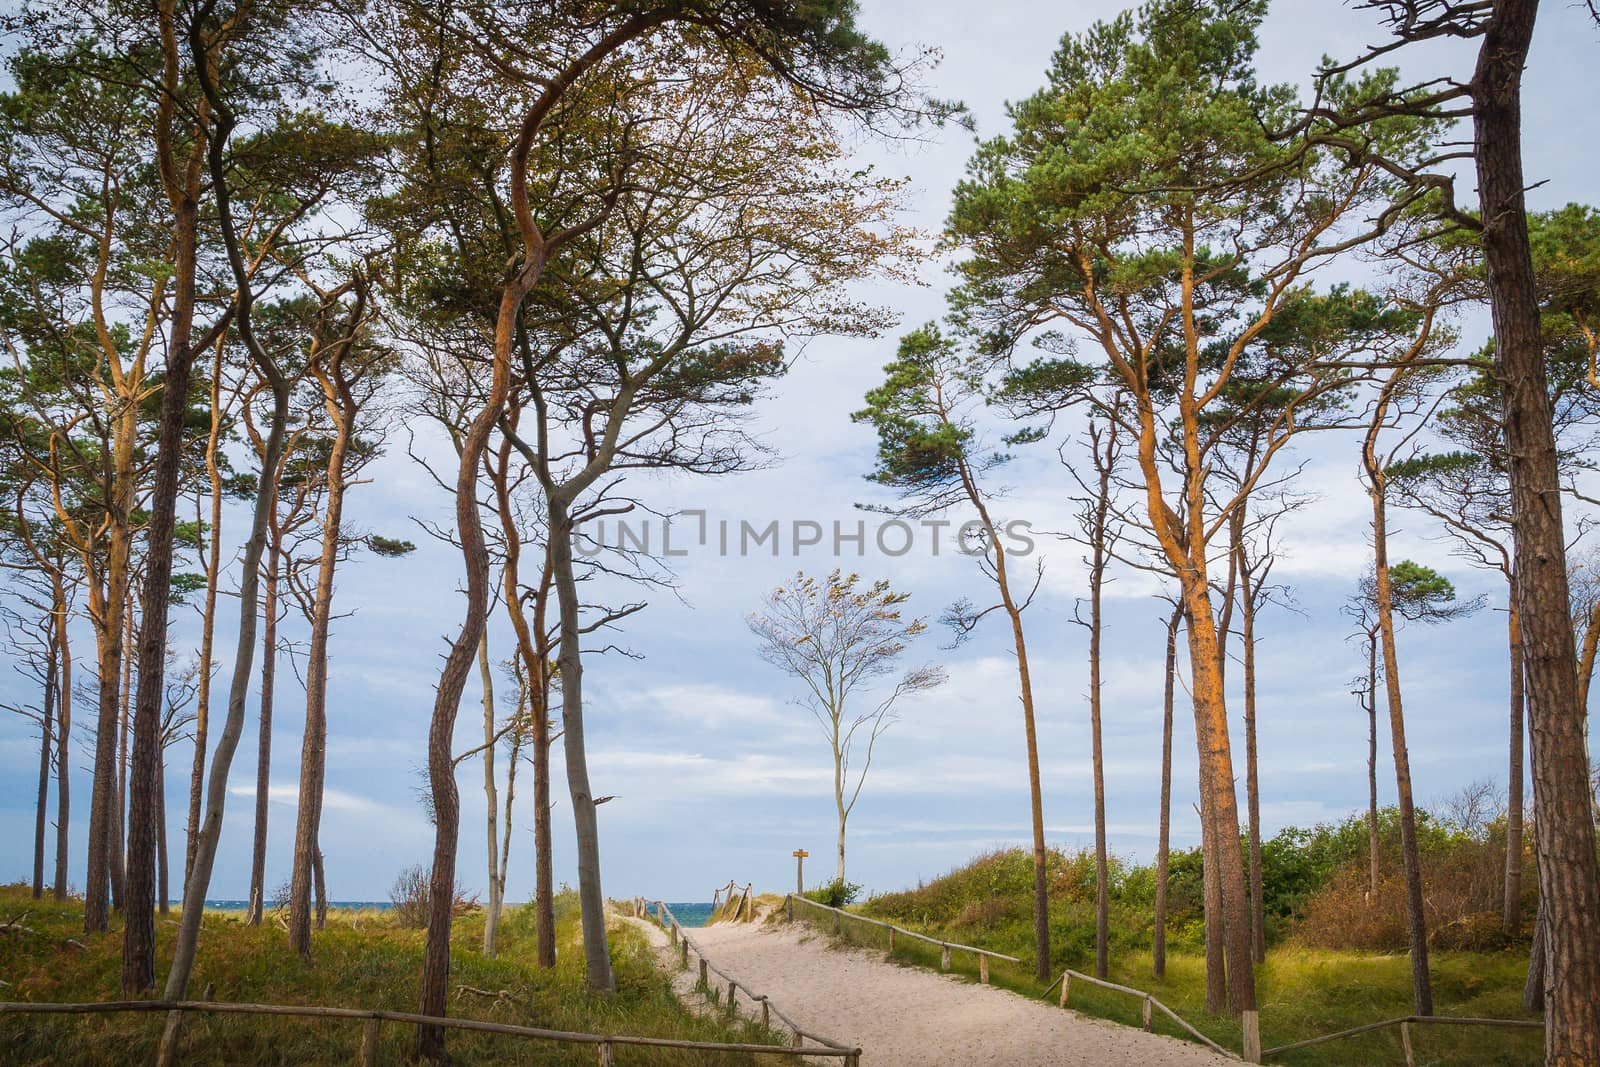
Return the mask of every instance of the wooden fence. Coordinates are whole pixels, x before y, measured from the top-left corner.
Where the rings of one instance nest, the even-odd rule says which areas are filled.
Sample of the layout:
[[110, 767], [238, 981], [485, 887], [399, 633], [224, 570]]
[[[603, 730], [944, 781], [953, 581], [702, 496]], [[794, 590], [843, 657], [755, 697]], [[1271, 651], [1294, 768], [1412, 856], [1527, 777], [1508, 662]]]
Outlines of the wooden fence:
[[1415, 1067], [1415, 1058], [1411, 1041], [1411, 1027], [1415, 1025], [1467, 1025], [1511, 1028], [1544, 1029], [1544, 1022], [1537, 1020], [1516, 1020], [1488, 1018], [1411, 1015], [1377, 1022], [1268, 1049], [1262, 1053], [1262, 1059], [1282, 1053], [1392, 1027], [1398, 1026], [1407, 1067]]
[[362, 1022], [363, 1031], [357, 1062], [361, 1067], [377, 1067], [380, 1026], [385, 1022], [443, 1027], [568, 1044], [594, 1045], [600, 1067], [614, 1067], [614, 1049], [623, 1045], [774, 1056], [842, 1059], [850, 1067], [858, 1067], [860, 1050], [827, 1043], [820, 1047], [790, 1047], [748, 1043], [721, 1043], [676, 1039], [569, 1032], [462, 1018], [436, 1017], [402, 1012], [303, 1005], [279, 1005], [206, 1001], [149, 1001], [84, 1003], [28, 1002], [0, 1003], [0, 1016], [19, 1014], [167, 1013], [162, 1051], [170, 1053], [169, 1035], [175, 1034], [185, 1013], [239, 1014], [323, 1018]]
[[[1153, 1011], [1158, 1010], [1193, 1038], [1221, 1054], [1234, 1058], [1241, 1058], [1205, 1035], [1148, 992], [1115, 983], [1067, 968], [1040, 996], [1047, 996], [1059, 984], [1061, 988], [1059, 1006], [1068, 1007], [1072, 982], [1076, 980], [1141, 999], [1143, 1030], [1152, 1030]], [[1259, 1053], [1252, 1059], [1251, 1023], [1256, 1023], [1253, 1049], [1259, 1049], [1258, 1013], [1250, 1012], [1246, 1021], [1245, 1054], [1242, 1058], [1248, 1062], [1260, 1062]]]
[[989, 959], [998, 959], [1020, 964], [1019, 958], [988, 950], [946, 941], [820, 903], [790, 892], [787, 896], [788, 915], [792, 922], [795, 915], [795, 904], [799, 904], [830, 913], [834, 916], [834, 933], [840, 932], [842, 920], [847, 919], [885, 929], [889, 932], [889, 951], [893, 952], [897, 935], [911, 938], [941, 947], [941, 970], [949, 971], [951, 964], [951, 950], [973, 953], [978, 957], [981, 983], [989, 984]]
[[[713, 973], [727, 983], [726, 1011], [731, 1015], [737, 1013], [737, 994], [741, 989], [759, 1010], [762, 1026], [770, 1028], [775, 1015], [792, 1033], [791, 1050], [803, 1050], [795, 1054], [817, 1056], [832, 1056], [842, 1059], [846, 1067], [859, 1067], [862, 1050], [806, 1030], [774, 1005], [766, 994], [758, 994], [746, 984], [712, 964], [703, 951], [692, 943], [665, 902], [658, 900], [653, 902], [656, 911], [655, 921], [667, 931], [670, 944], [679, 952], [680, 968], [687, 969], [691, 951], [697, 957], [699, 969], [698, 984], [709, 993], [713, 991], [709, 975]], [[640, 917], [649, 919], [649, 902], [644, 902]], [[808, 1038], [823, 1047], [814, 1049], [803, 1044]]]

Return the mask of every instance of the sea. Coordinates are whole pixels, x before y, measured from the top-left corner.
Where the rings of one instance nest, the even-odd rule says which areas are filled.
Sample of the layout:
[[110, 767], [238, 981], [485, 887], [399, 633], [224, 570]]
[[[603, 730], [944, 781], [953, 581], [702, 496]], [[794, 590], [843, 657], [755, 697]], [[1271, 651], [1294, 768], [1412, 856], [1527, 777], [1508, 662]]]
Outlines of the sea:
[[[392, 909], [393, 904], [390, 900], [382, 901], [330, 901], [327, 906], [331, 909], [354, 910], [373, 910], [386, 911]], [[216, 900], [209, 899], [205, 901], [206, 909], [224, 911], [242, 911], [248, 908], [249, 902], [245, 900], [220, 899]], [[181, 907], [181, 900], [173, 900], [170, 904], [175, 908]]]
[[714, 908], [710, 902], [667, 902], [668, 907], [681, 926], [687, 928], [703, 927], [710, 919]]
[[[668, 907], [684, 928], [703, 927], [711, 917], [713, 909], [711, 902], [668, 902]], [[392, 901], [329, 901], [329, 909], [388, 911], [393, 907]], [[222, 911], [244, 911], [248, 906], [248, 901], [227, 899], [208, 900], [205, 905], [207, 909]], [[181, 900], [174, 900], [170, 902], [175, 909], [181, 907]]]

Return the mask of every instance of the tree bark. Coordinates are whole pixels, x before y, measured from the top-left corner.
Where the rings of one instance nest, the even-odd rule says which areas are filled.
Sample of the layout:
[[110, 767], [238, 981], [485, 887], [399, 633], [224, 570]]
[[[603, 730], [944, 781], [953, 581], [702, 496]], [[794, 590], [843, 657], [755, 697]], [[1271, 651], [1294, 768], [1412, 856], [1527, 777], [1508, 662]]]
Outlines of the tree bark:
[[1094, 806], [1096, 891], [1096, 977], [1107, 978], [1109, 969], [1109, 932], [1108, 863], [1106, 833], [1106, 808], [1102, 729], [1102, 680], [1101, 669], [1102, 595], [1106, 563], [1105, 540], [1110, 487], [1110, 468], [1102, 465], [1093, 523], [1090, 574], [1089, 692]]
[[496, 936], [500, 910], [501, 864], [497, 819], [499, 803], [494, 773], [495, 717], [493, 680], [488, 649], [487, 627], [478, 644], [477, 654], [484, 720], [484, 744], [483, 755], [484, 789], [486, 801], [486, 836], [489, 898], [485, 919], [483, 938], [483, 955], [493, 959], [496, 953]]
[[[189, 40], [192, 60], [207, 103], [216, 116], [209, 136], [204, 138], [206, 167], [209, 174], [219, 230], [235, 286], [234, 325], [256, 368], [268, 381], [272, 394], [272, 413], [262, 457], [262, 477], [256, 491], [250, 530], [241, 559], [240, 617], [226, 719], [213, 756], [206, 784], [206, 813], [198, 837], [194, 864], [185, 885], [183, 908], [171, 966], [163, 994], [166, 1000], [183, 1000], [194, 962], [206, 893], [209, 886], [224, 817], [230, 768], [244, 725], [245, 706], [257, 637], [260, 567], [276, 492], [275, 480], [265, 473], [277, 470], [282, 457], [288, 419], [290, 383], [271, 353], [254, 336], [251, 316], [255, 296], [232, 216], [225, 149], [236, 120], [221, 96], [214, 77], [212, 42], [193, 32]], [[172, 0], [163, 0], [164, 11], [170, 11]]]
[[158, 768], [158, 776], [157, 787], [154, 793], [157, 869], [157, 913], [165, 918], [170, 912], [169, 896], [169, 856], [167, 838], [165, 799], [165, 769], [164, 762]]
[[1243, 539], [1237, 541], [1240, 557], [1241, 631], [1244, 713], [1247, 771], [1247, 808], [1249, 856], [1248, 871], [1251, 912], [1251, 938], [1253, 958], [1257, 964], [1265, 962], [1265, 935], [1256, 712], [1255, 644], [1254, 627], [1257, 590], [1252, 583], [1250, 570], [1245, 565]]
[[85, 893], [84, 927], [88, 934], [107, 930], [113, 885], [113, 844], [117, 834], [117, 726], [121, 707], [120, 688], [123, 655], [123, 615], [127, 607], [131, 532], [134, 413], [131, 409], [117, 418], [113, 454], [113, 480], [108, 511], [108, 533], [104, 564], [105, 588], [99, 594], [91, 583], [89, 613], [95, 624], [98, 691], [98, 706], [93, 763]]
[[54, 620], [60, 663], [57, 715], [58, 721], [56, 763], [57, 797], [56, 844], [53, 895], [58, 902], [67, 900], [70, 815], [70, 785], [69, 744], [71, 729], [72, 681], [72, 661], [68, 628], [68, 614], [66, 597], [57, 574], [52, 582], [55, 611]]
[[1483, 228], [1481, 241], [1487, 270], [1511, 489], [1518, 599], [1523, 631], [1534, 787], [1536, 856], [1546, 927], [1546, 1063], [1554, 1067], [1600, 1064], [1600, 881], [1585, 734], [1586, 712], [1578, 701], [1576, 652], [1570, 619], [1559, 472], [1545, 369], [1539, 298], [1529, 248], [1521, 151], [1521, 80], [1537, 13], [1537, 0], [1498, 0], [1487, 24], [1472, 82], [1476, 164]]
[[[190, 379], [195, 355], [192, 333], [195, 308], [201, 164], [204, 150], [203, 134], [186, 149], [187, 164], [180, 176], [170, 125], [172, 103], [164, 95], [158, 133], [162, 179], [173, 213], [173, 291], [156, 458], [146, 531], [145, 581], [139, 626], [138, 683], [134, 714], [134, 741], [125, 896], [127, 909], [123, 946], [122, 991], [131, 996], [155, 986], [155, 935], [153, 910], [155, 886], [155, 819], [160, 817], [160, 722], [165, 694], [165, 668], [173, 563], [173, 539], [180, 480], [189, 446], [186, 436]], [[160, 17], [166, 92], [177, 92], [180, 82], [176, 20], [170, 0], [163, 0]]]
[[1378, 643], [1377, 630], [1368, 632], [1368, 667], [1366, 699], [1369, 722], [1369, 757], [1368, 761], [1369, 795], [1368, 825], [1369, 837], [1369, 884], [1368, 907], [1377, 907], [1380, 879], [1380, 853], [1377, 760], [1377, 716], [1376, 712], [1377, 652]]
[[110, 830], [110, 852], [111, 890], [113, 910], [121, 913], [124, 907], [126, 849], [128, 828], [128, 774], [131, 719], [134, 700], [133, 685], [133, 671], [137, 648], [136, 614], [131, 599], [124, 616], [124, 649], [134, 649], [134, 654], [124, 653], [121, 659], [116, 794]]
[[1153, 971], [1156, 978], [1164, 978], [1166, 970], [1166, 926], [1167, 922], [1173, 727], [1176, 663], [1176, 635], [1182, 616], [1181, 604], [1175, 604], [1167, 625], [1163, 714], [1161, 781], [1153, 941]]
[[[344, 377], [344, 359], [359, 335], [366, 312], [365, 285], [357, 283], [344, 335], [314, 351], [311, 364], [323, 391], [324, 407], [336, 430], [325, 468], [324, 514], [306, 669], [306, 710], [302, 744], [296, 829], [290, 894], [289, 945], [303, 956], [310, 954], [312, 867], [321, 854], [319, 839], [326, 767], [328, 652], [335, 575], [342, 535], [342, 515], [347, 481], [345, 467], [359, 409]], [[447, 893], [453, 903], [454, 877]]]
[[[501, 519], [504, 550], [502, 577], [503, 597], [527, 681], [534, 781], [534, 828], [536, 872], [535, 904], [536, 964], [543, 969], [555, 966], [553, 902], [553, 870], [550, 816], [549, 757], [551, 742], [549, 726], [549, 632], [547, 615], [553, 578], [552, 559], [547, 539], [538, 585], [533, 596], [534, 615], [531, 628], [524, 607], [520, 581], [521, 539], [509, 493], [508, 451], [503, 448], [493, 470], [498, 514]], [[514, 428], [519, 411], [513, 409], [506, 418]], [[510, 799], [507, 803], [507, 835], [510, 828]], [[504, 879], [504, 859], [502, 855], [502, 883]]]
[[1407, 747], [1393, 614], [1392, 591], [1388, 562], [1384, 471], [1378, 466], [1371, 444], [1374, 438], [1369, 435], [1367, 471], [1373, 511], [1375, 599], [1397, 786], [1402, 858], [1405, 880], [1415, 1014], [1432, 1016], [1433, 1010], [1419, 848], [1416, 835], [1416, 819]]
[[196, 716], [193, 731], [193, 758], [190, 778], [184, 872], [185, 883], [193, 868], [201, 818], [206, 755], [208, 750], [211, 686], [218, 585], [221, 572], [221, 529], [223, 505], [223, 485], [218, 459], [222, 420], [220, 383], [223, 367], [224, 338], [219, 338], [215, 344], [210, 387], [211, 420], [205, 455], [211, 507], [207, 548], [205, 597], [203, 606], [200, 651], [201, 672], [198, 682]]
[[1520, 935], [1523, 844], [1524, 714], [1525, 699], [1523, 654], [1520, 617], [1516, 604], [1516, 585], [1514, 575], [1511, 581], [1511, 602], [1508, 612], [1508, 640], [1510, 664], [1510, 690], [1509, 753], [1503, 922], [1504, 933], [1513, 938]]
[[616, 991], [605, 930], [604, 899], [601, 886], [597, 818], [588, 773], [584, 735], [579, 609], [571, 542], [573, 530], [568, 501], [559, 495], [548, 501], [554, 583], [559, 611], [558, 668], [560, 672], [565, 765], [575, 823], [581, 920], [589, 989], [608, 993]]
[[54, 618], [49, 625], [50, 635], [46, 642], [47, 664], [41, 711], [41, 736], [34, 843], [34, 859], [31, 892], [34, 900], [42, 899], [44, 888], [44, 859], [47, 821], [47, 806], [53, 748], [54, 709], [56, 701], [57, 671], [56, 641], [54, 635]]
[[[265, 904], [265, 863], [267, 846], [277, 637], [279, 571], [282, 557], [282, 532], [276, 517], [277, 495], [275, 487], [272, 493], [273, 518], [269, 521], [271, 529], [262, 606], [264, 615], [261, 684], [259, 706], [252, 865], [247, 923], [256, 927], [262, 923]], [[269, 478], [276, 484], [278, 474], [274, 470]], [[264, 470], [263, 479], [270, 476]]]

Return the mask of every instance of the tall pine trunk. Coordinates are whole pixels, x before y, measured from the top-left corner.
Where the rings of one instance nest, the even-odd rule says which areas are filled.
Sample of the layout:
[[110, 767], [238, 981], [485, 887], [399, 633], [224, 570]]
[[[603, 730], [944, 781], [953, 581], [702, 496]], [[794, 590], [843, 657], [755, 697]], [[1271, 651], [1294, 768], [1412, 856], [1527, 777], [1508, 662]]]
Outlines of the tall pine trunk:
[[484, 721], [484, 747], [482, 752], [486, 806], [486, 850], [488, 866], [488, 887], [489, 899], [485, 917], [483, 940], [483, 955], [493, 959], [496, 953], [496, 938], [501, 906], [502, 862], [497, 824], [499, 800], [497, 794], [494, 753], [496, 731], [493, 680], [489, 657], [487, 627], [478, 644], [477, 653]]
[[1385, 475], [1377, 462], [1373, 446], [1375, 432], [1368, 437], [1367, 468], [1373, 513], [1375, 603], [1397, 786], [1402, 859], [1404, 873], [1415, 1015], [1433, 1015], [1433, 1009], [1419, 847], [1416, 834], [1416, 817], [1408, 755], [1393, 614], [1392, 590], [1387, 550]]
[[222, 476], [218, 458], [222, 424], [221, 381], [225, 337], [216, 342], [212, 366], [210, 394], [211, 418], [205, 453], [205, 462], [209, 487], [210, 513], [205, 570], [206, 582], [201, 624], [200, 660], [195, 721], [193, 729], [193, 754], [189, 788], [184, 871], [185, 882], [192, 871], [198, 840], [204, 788], [205, 761], [208, 752], [211, 687], [218, 585], [221, 572], [221, 530], [223, 503]]
[[1552, 1067], [1600, 1064], [1600, 880], [1585, 733], [1586, 710], [1578, 701], [1577, 658], [1570, 618], [1560, 480], [1545, 367], [1539, 298], [1529, 247], [1521, 150], [1521, 83], [1538, 7], [1537, 0], [1498, 0], [1486, 27], [1473, 80], [1475, 155], [1483, 230], [1481, 237], [1491, 301], [1512, 505], [1518, 599], [1523, 635], [1535, 809], [1535, 849], [1546, 932], [1546, 1063]]
[[1368, 667], [1366, 689], [1366, 708], [1369, 718], [1368, 774], [1369, 796], [1368, 821], [1369, 879], [1368, 908], [1378, 907], [1380, 876], [1380, 851], [1377, 765], [1378, 761], [1377, 699], [1377, 660], [1378, 636], [1375, 628], [1368, 633]]
[[68, 876], [70, 809], [69, 741], [71, 732], [72, 682], [72, 661], [68, 628], [68, 615], [66, 595], [58, 573], [51, 579], [54, 604], [54, 622], [60, 666], [57, 712], [58, 723], [56, 760], [57, 808], [53, 898], [59, 902], [66, 901], [68, 894]]
[[1513, 571], [1510, 583], [1511, 593], [1508, 615], [1508, 642], [1510, 666], [1510, 692], [1508, 783], [1506, 823], [1506, 844], [1503, 913], [1503, 929], [1508, 936], [1517, 937], [1521, 932], [1522, 855], [1523, 851], [1524, 709], [1525, 702], [1523, 654], [1520, 616], [1516, 604], [1516, 584]]
[[34, 900], [42, 899], [44, 890], [45, 851], [48, 795], [53, 749], [54, 708], [56, 703], [57, 669], [56, 643], [53, 617], [48, 625], [49, 635], [46, 642], [46, 674], [41, 709], [41, 737], [35, 825], [33, 873], [31, 891]]
[[[264, 593], [262, 603], [264, 618], [262, 648], [262, 668], [258, 720], [257, 755], [251, 876], [247, 923], [258, 927], [263, 919], [265, 904], [265, 866], [269, 817], [269, 803], [277, 641], [279, 571], [282, 560], [282, 531], [275, 518], [270, 520], [272, 528], [268, 550]], [[272, 508], [276, 509], [276, 493], [274, 489]], [[276, 471], [271, 479], [276, 482]]]
[[1181, 604], [1175, 604], [1166, 629], [1166, 651], [1164, 673], [1163, 718], [1160, 801], [1153, 941], [1153, 974], [1161, 979], [1166, 974], [1166, 930], [1168, 906], [1168, 878], [1170, 851], [1170, 824], [1174, 706], [1177, 644], [1177, 630], [1182, 618]]

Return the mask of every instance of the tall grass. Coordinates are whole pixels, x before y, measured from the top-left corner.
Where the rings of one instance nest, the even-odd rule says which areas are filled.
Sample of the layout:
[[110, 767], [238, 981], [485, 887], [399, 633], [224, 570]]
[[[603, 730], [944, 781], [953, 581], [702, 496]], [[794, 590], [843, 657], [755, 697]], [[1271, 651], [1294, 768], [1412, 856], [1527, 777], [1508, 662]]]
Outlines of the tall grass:
[[[1412, 1013], [1410, 964], [1406, 954], [1305, 945], [1287, 921], [1256, 975], [1263, 1044], [1270, 1047]], [[1046, 989], [1032, 977], [1031, 859], [1020, 851], [994, 851], [913, 890], [877, 897], [851, 909], [934, 937], [1019, 956], [1020, 966], [991, 960], [991, 983], [1036, 998]], [[1204, 1014], [1204, 963], [1197, 925], [1181, 899], [1164, 980], [1155, 980], [1149, 947], [1151, 927], [1143, 869], [1123, 866], [1117, 871], [1119, 890], [1112, 903], [1112, 981], [1149, 992], [1219, 1044], [1238, 1050], [1243, 1042], [1238, 1022]], [[1495, 951], [1436, 951], [1431, 958], [1437, 1014], [1520, 1019], [1526, 948], [1515, 945]], [[1051, 854], [1052, 977], [1065, 968], [1093, 971], [1092, 856]], [[1541, 1031], [1467, 1027], [1415, 1027], [1411, 1036], [1418, 1064], [1531, 1065], [1542, 1062]], [[1397, 1028], [1274, 1057], [1270, 1062], [1311, 1067], [1404, 1062]], [[1133, 1026], [1141, 1025], [1141, 1004], [1136, 998], [1077, 982], [1071, 987], [1071, 1009]], [[844, 919], [836, 936], [831, 916], [801, 907], [795, 911], [820, 938], [887, 951], [887, 930]], [[938, 969], [940, 948], [902, 936], [890, 959], [907, 965]], [[977, 958], [957, 950], [952, 953], [952, 972], [959, 978], [977, 981]], [[1153, 1030], [1182, 1038], [1182, 1031], [1156, 1013]], [[1315, 885], [1304, 894], [1307, 903], [1316, 899]]]
[[[624, 924], [611, 933], [618, 994], [604, 997], [587, 992], [578, 937], [576, 900], [570, 893], [557, 900], [558, 963], [550, 972], [535, 967], [533, 908], [509, 908], [501, 922], [497, 959], [481, 955], [482, 912], [461, 916], [453, 935], [451, 1015], [561, 1030], [732, 1042], [775, 1043], [775, 1038], [755, 1025], [692, 1013], [675, 998], [641, 934]], [[207, 914], [191, 990], [197, 1000], [208, 987], [216, 1000], [416, 1011], [423, 932], [404, 929], [378, 911], [349, 915], [331, 912], [327, 929], [316, 933], [309, 963], [288, 949], [284, 932], [274, 924], [252, 929], [236, 914]], [[86, 1001], [120, 999], [120, 928], [99, 935], [83, 936], [81, 902], [32, 901], [21, 886], [0, 888], [0, 915], [27, 914], [25, 932], [0, 937], [0, 999], [19, 1001]], [[349, 1022], [220, 1015], [188, 1018], [180, 1054], [182, 1063], [349, 1065], [359, 1052], [360, 1026]], [[68, 1067], [150, 1063], [163, 1020], [153, 1015], [0, 1016], [0, 1061], [8, 1065], [60, 1065]], [[456, 1031], [448, 1037], [451, 1056], [461, 1065], [521, 1063], [593, 1067], [594, 1048]], [[754, 1065], [751, 1056], [618, 1046], [617, 1064], [680, 1067]], [[385, 1023], [379, 1060], [388, 1063], [408, 1062], [411, 1028]], [[170, 957], [174, 927], [158, 922], [158, 965], [163, 971]]]

